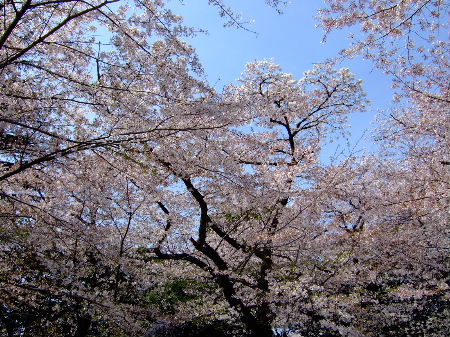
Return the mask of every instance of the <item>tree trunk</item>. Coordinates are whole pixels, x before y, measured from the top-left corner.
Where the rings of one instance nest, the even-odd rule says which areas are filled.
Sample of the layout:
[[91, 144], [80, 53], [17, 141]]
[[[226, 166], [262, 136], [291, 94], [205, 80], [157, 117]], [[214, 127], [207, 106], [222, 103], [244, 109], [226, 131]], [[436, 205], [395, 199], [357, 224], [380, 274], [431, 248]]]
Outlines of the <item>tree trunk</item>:
[[86, 337], [89, 331], [91, 323], [92, 322], [90, 317], [85, 315], [83, 315], [77, 317], [77, 329], [75, 333], [74, 337]]
[[262, 337], [273, 337], [274, 333], [272, 327], [273, 318], [273, 314], [268, 303], [264, 301], [257, 307], [256, 312], [256, 317], [252, 318], [252, 322], [248, 326], [251, 333], [250, 336], [253, 337], [261, 336]]
[[273, 337], [274, 335], [271, 325], [265, 324], [261, 322], [262, 323], [259, 323], [251, 329], [250, 333], [250, 337]]

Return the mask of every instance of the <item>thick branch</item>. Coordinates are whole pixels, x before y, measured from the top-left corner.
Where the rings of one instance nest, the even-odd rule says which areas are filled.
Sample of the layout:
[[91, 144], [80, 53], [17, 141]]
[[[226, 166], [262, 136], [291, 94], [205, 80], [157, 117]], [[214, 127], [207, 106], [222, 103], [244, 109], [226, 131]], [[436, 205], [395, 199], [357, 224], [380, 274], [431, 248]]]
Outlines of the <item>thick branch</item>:
[[228, 264], [222, 258], [217, 251], [208, 244], [205, 242], [201, 244], [193, 239], [191, 237], [191, 241], [194, 246], [198, 251], [202, 253], [212, 261], [217, 267], [220, 271], [223, 271], [228, 270]]
[[156, 257], [165, 260], [183, 260], [191, 263], [195, 265], [203, 270], [210, 272], [212, 272], [212, 270], [206, 263], [195, 257], [189, 254], [185, 253], [172, 254], [170, 253], [163, 253], [160, 249], [159, 247], [153, 249], [154, 254], [155, 252]]
[[182, 180], [188, 190], [197, 202], [199, 206], [201, 211], [200, 218], [200, 222], [198, 232], [198, 237], [197, 244], [201, 246], [205, 243], [206, 237], [207, 227], [211, 220], [208, 214], [208, 208], [207, 204], [204, 199], [204, 197], [193, 185], [190, 178], [182, 178]]
[[210, 226], [213, 231], [226, 242], [232, 246], [234, 248], [238, 250], [243, 250], [241, 251], [247, 252], [249, 251], [249, 247], [247, 245], [240, 243], [235, 239], [229, 236], [229, 234], [223, 231], [219, 226], [215, 224], [211, 224]]

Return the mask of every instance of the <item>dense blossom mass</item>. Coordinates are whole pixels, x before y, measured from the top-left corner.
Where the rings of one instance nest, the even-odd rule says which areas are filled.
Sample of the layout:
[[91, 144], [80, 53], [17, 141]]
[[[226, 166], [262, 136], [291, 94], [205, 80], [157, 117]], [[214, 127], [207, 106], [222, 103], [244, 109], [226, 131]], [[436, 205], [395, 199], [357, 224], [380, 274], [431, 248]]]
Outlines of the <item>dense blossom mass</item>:
[[[319, 161], [322, 147], [344, 132], [348, 114], [369, 109], [361, 81], [334, 59], [317, 64], [298, 80], [267, 59], [247, 64], [238, 82], [216, 92], [206, 81], [194, 49], [182, 40], [195, 33], [161, 1], [103, 0], [3, 1], [0, 5], [0, 336], [32, 336], [238, 336], [265, 337], [293, 333], [305, 336], [444, 336], [450, 329], [450, 257], [450, 146], [449, 1], [327, 0], [317, 19], [327, 35], [345, 27], [353, 31], [350, 46], [343, 46], [341, 57], [364, 56], [392, 78], [396, 93], [392, 109], [379, 116], [374, 139], [380, 147], [376, 154], [353, 157], [332, 164]], [[221, 0], [209, 0], [228, 25], [246, 30], [246, 24]], [[269, 0], [268, 4], [280, 12], [285, 1]]]

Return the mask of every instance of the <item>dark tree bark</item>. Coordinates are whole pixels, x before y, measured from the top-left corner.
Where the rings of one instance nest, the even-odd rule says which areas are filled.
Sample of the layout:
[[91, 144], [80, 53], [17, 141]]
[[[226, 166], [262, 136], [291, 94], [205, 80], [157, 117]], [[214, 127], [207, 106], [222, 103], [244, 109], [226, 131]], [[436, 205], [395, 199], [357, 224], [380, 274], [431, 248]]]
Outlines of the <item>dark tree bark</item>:
[[77, 329], [73, 337], [85, 337], [87, 336], [92, 322], [90, 317], [85, 315], [81, 315], [77, 317]]

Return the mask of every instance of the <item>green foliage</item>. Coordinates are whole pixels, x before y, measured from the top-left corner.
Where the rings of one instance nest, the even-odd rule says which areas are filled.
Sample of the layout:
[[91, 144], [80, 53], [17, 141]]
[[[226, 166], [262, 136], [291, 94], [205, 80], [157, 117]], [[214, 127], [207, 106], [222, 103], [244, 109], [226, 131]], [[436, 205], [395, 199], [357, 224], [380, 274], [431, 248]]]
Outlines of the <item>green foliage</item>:
[[241, 216], [229, 213], [227, 214], [224, 215], [224, 216], [226, 220], [232, 222], [237, 221], [241, 219]]
[[263, 219], [261, 214], [257, 212], [252, 211], [242, 215], [235, 214], [229, 213], [225, 214], [224, 217], [227, 221], [231, 222], [235, 222], [241, 220], [246, 220], [244, 221], [253, 220], [258, 220], [258, 221]]
[[344, 262], [353, 254], [353, 250], [351, 249], [347, 250], [345, 250], [337, 254], [337, 262], [340, 263]]
[[154, 306], [163, 312], [169, 314], [174, 314], [177, 310], [177, 306], [190, 301], [199, 300], [202, 296], [200, 295], [210, 287], [210, 285], [205, 283], [201, 283], [191, 280], [179, 279], [175, 279], [153, 290], [145, 296], [145, 303], [150, 306]]

